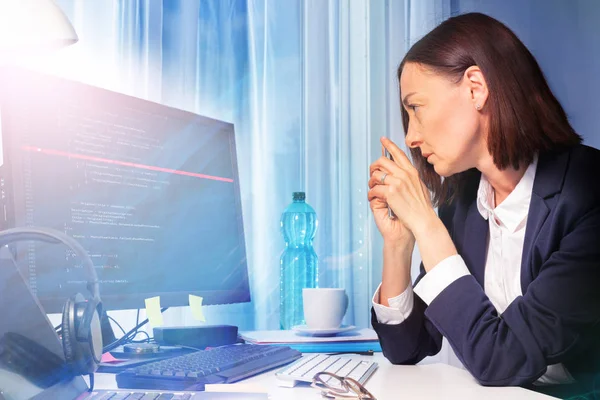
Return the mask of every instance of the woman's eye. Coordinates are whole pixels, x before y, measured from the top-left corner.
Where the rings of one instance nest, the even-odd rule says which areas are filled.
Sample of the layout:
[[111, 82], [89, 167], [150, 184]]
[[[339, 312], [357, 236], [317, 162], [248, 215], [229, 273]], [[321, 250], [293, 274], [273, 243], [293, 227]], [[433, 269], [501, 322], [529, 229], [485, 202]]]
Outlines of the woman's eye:
[[411, 105], [408, 107], [414, 111], [412, 112], [416, 112], [418, 107], [420, 106], [415, 105]]

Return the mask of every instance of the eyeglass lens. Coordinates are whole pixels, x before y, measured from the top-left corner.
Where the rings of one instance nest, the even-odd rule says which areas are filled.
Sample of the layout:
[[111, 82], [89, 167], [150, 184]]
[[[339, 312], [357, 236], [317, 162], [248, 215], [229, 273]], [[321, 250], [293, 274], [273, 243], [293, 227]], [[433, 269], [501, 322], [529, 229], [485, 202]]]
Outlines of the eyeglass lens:
[[326, 389], [329, 389], [335, 392], [340, 393], [349, 393], [349, 388], [345, 384], [343, 380], [338, 376], [333, 374], [325, 373], [318, 373], [313, 380], [320, 386]]
[[351, 378], [342, 378], [334, 374], [327, 372], [322, 372], [315, 375], [312, 382], [322, 389], [323, 394], [340, 395], [344, 397], [354, 397], [366, 400], [376, 400], [374, 396], [361, 384], [357, 381]]

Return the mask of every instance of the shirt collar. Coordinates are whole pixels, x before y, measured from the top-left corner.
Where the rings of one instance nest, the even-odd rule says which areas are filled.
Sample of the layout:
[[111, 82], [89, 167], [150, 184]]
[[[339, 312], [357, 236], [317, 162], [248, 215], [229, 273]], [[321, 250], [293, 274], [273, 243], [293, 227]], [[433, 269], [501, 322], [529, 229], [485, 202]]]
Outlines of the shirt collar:
[[515, 188], [499, 206], [495, 208], [494, 195], [494, 189], [482, 173], [481, 176], [477, 194], [477, 208], [482, 217], [487, 220], [492, 215], [511, 232], [515, 232], [521, 225], [527, 216], [535, 177], [538, 159], [537, 154], [519, 182]]

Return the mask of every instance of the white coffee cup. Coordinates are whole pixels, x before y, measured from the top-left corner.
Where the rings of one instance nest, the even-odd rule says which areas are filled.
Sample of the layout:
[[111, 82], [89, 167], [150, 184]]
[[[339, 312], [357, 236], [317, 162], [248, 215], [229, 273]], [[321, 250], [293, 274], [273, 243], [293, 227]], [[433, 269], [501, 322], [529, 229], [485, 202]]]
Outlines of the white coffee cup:
[[340, 327], [348, 306], [348, 298], [344, 288], [304, 288], [302, 292], [303, 298], [303, 307], [306, 324], [309, 329], [335, 329]]

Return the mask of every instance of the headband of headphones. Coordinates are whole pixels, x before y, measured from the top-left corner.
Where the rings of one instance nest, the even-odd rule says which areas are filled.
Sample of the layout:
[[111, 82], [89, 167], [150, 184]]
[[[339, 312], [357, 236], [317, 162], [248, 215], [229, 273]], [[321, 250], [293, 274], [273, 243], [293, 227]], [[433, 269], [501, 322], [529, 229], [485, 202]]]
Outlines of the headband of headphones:
[[74, 239], [63, 233], [54, 229], [38, 227], [25, 227], [23, 228], [12, 228], [0, 232], [0, 247], [7, 245], [14, 242], [34, 240], [35, 241], [42, 241], [52, 243], [63, 243], [72, 249], [81, 261], [88, 276], [87, 287], [97, 305], [100, 301], [99, 288], [99, 284], [96, 272], [93, 266], [92, 262], [84, 248]]

